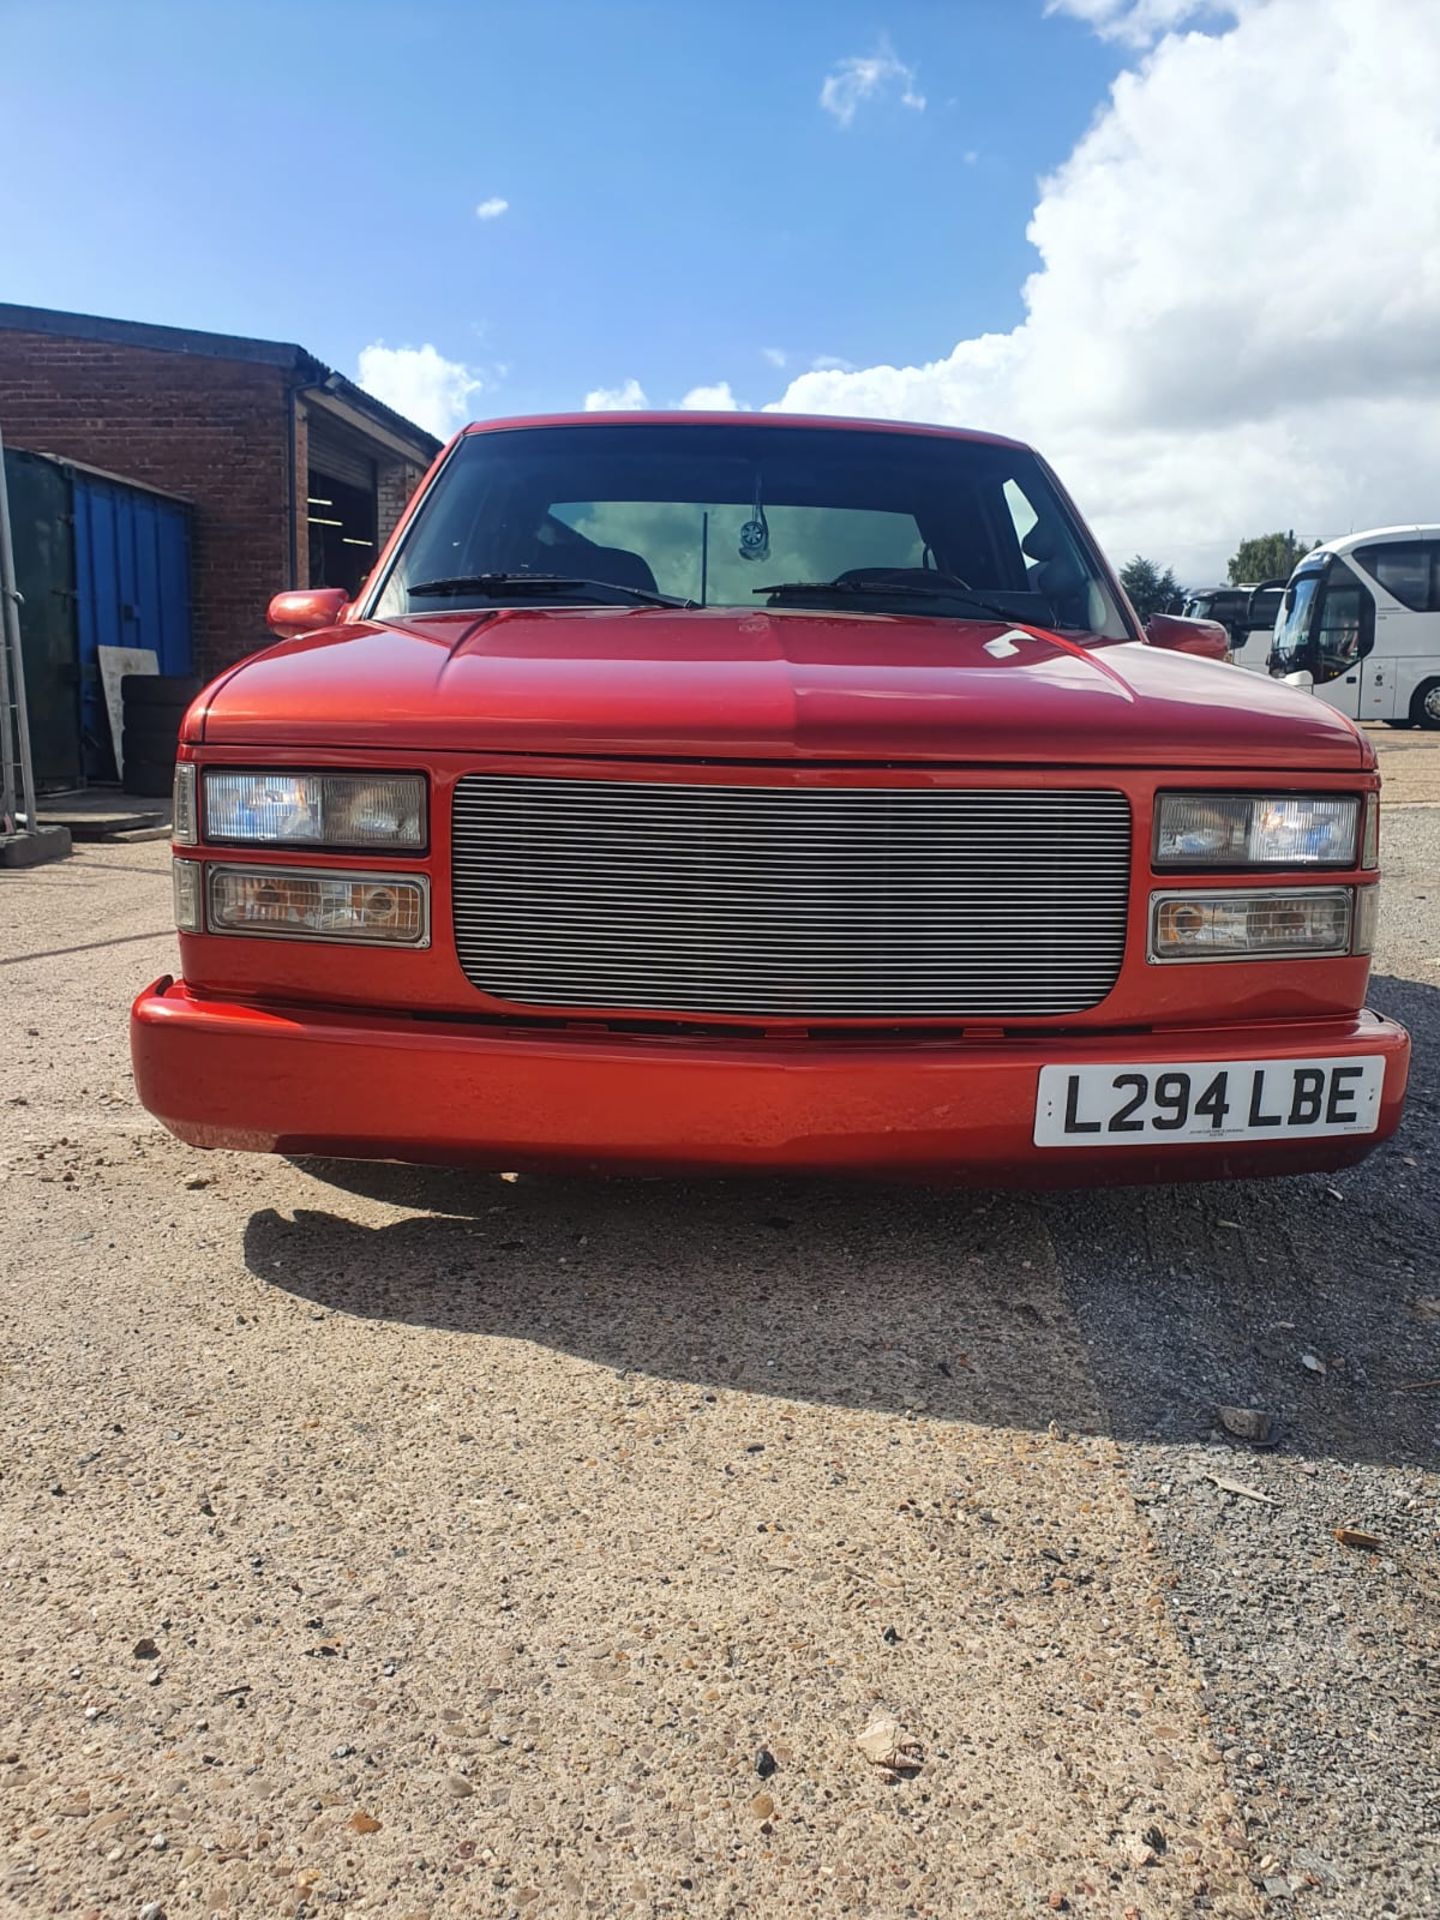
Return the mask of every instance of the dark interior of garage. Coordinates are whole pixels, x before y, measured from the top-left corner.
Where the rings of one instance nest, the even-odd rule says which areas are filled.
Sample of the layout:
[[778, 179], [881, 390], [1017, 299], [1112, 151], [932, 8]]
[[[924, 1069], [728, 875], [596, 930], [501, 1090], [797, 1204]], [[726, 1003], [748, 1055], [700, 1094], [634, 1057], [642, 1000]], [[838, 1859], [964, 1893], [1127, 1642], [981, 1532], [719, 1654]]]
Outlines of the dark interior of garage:
[[341, 587], [353, 597], [373, 563], [376, 551], [378, 520], [374, 478], [367, 488], [349, 483], [312, 466], [308, 472], [307, 513], [309, 536], [309, 583], [313, 586]]

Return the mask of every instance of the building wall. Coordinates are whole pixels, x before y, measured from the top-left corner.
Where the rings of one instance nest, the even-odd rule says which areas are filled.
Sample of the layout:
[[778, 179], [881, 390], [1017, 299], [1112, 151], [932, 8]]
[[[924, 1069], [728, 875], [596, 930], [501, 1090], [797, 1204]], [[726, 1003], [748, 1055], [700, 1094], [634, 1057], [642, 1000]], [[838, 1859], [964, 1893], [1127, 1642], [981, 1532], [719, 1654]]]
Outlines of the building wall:
[[[196, 505], [192, 554], [197, 671], [207, 677], [269, 642], [263, 619], [269, 596], [292, 583], [291, 507], [286, 375], [276, 367], [82, 339], [0, 330], [0, 426], [8, 444], [86, 462], [186, 497]], [[305, 515], [302, 483], [297, 515]]]
[[378, 544], [383, 546], [399, 520], [403, 511], [427, 470], [425, 466], [398, 459], [390, 459], [379, 462], [377, 478], [377, 500]]
[[293, 468], [294, 478], [293, 491], [281, 497], [286, 512], [287, 566], [287, 585], [298, 587], [311, 585], [309, 572], [308, 473], [310, 459], [307, 409], [298, 397], [290, 415], [294, 451]]

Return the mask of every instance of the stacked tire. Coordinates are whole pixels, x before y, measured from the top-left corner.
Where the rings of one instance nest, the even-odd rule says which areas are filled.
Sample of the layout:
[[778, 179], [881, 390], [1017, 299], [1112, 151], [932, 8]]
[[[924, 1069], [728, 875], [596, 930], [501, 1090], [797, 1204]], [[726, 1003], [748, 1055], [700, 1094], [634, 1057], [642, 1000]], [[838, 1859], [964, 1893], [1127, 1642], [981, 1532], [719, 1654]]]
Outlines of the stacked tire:
[[180, 724], [201, 683], [198, 678], [153, 674], [125, 675], [121, 681], [122, 717], [122, 785], [124, 792], [141, 797], [170, 797]]

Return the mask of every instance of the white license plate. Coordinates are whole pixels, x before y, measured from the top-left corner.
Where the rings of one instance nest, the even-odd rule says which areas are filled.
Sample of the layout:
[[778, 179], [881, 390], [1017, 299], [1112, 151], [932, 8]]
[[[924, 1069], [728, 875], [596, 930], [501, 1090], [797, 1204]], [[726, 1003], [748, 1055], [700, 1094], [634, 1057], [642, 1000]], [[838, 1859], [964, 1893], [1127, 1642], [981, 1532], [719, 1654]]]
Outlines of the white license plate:
[[1194, 1062], [1185, 1061], [1137, 1066], [1123, 1064], [1041, 1068], [1033, 1138], [1038, 1147], [1059, 1147], [1278, 1140], [1370, 1133], [1377, 1129], [1384, 1078], [1384, 1059], [1375, 1055], [1338, 1058]]

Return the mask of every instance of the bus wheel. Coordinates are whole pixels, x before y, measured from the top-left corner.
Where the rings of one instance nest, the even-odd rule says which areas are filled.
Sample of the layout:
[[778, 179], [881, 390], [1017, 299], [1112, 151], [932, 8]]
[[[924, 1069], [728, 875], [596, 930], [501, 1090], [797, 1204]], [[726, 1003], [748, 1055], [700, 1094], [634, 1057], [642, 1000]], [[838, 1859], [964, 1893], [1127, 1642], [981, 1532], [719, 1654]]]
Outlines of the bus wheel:
[[1440, 730], [1440, 680], [1432, 680], [1425, 683], [1417, 690], [1412, 703], [1412, 717], [1419, 726], [1431, 730]]
[[1388, 727], [1397, 730], [1412, 730], [1416, 724], [1413, 718], [1389, 718], [1383, 723]]

